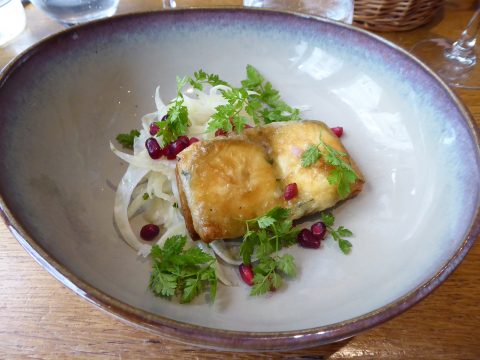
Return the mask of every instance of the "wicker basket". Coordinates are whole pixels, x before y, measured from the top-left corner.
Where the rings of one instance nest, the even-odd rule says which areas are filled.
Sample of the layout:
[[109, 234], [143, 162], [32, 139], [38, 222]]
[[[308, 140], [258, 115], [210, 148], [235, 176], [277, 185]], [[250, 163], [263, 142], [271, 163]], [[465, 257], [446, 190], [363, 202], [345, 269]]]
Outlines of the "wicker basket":
[[403, 31], [413, 29], [429, 22], [443, 4], [443, 0], [355, 0], [354, 23], [355, 24], [372, 31]]

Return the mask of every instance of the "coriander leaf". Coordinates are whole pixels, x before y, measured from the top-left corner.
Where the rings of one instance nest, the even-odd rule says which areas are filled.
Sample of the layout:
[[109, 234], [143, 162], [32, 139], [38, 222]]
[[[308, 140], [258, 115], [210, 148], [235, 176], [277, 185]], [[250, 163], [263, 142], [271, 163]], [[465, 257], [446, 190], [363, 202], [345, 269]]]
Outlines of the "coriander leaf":
[[162, 146], [174, 141], [179, 137], [187, 133], [188, 127], [190, 124], [188, 116], [188, 110], [184, 103], [183, 95], [179, 94], [176, 99], [172, 102], [167, 111], [167, 116], [165, 120], [161, 121], [155, 122], [159, 129], [156, 136], [162, 136]]
[[[322, 158], [325, 163], [334, 167], [327, 177], [329, 184], [333, 185], [337, 185], [337, 192], [341, 200], [344, 199], [351, 193], [351, 186], [359, 178], [348, 162], [343, 158], [347, 157], [347, 154], [336, 150], [331, 146], [322, 141], [320, 136], [319, 144], [315, 145], [311, 145], [302, 153], [301, 162], [302, 167], [308, 167], [314, 164], [318, 159]], [[319, 149], [320, 146], [322, 150]]]
[[353, 245], [349, 241], [343, 238], [353, 236], [352, 231], [348, 229], [343, 226], [341, 226], [336, 229], [333, 228], [334, 223], [335, 219], [333, 215], [329, 212], [324, 212], [320, 215], [322, 220], [327, 227], [327, 229], [330, 233], [333, 239], [338, 242], [339, 247], [344, 254], [349, 254]]
[[262, 216], [257, 219], [257, 222], [260, 229], [264, 229], [275, 223], [276, 219], [275, 219], [272, 217], [265, 215], [266, 216]]
[[179, 255], [186, 243], [186, 237], [181, 235], [175, 235], [173, 236], [168, 238], [165, 242], [163, 248], [163, 250], [165, 254], [165, 258], [168, 258], [174, 255]]
[[211, 85], [212, 87], [215, 86], [221, 85], [230, 86], [228, 83], [220, 79], [218, 75], [214, 74], [209, 74], [204, 71], [201, 69], [195, 72], [194, 73], [194, 78], [189, 78], [188, 80], [191, 86], [196, 89], [203, 90], [203, 84], [207, 83]]
[[270, 275], [269, 277], [270, 287], [271, 290], [280, 288], [283, 282], [282, 278], [277, 272], [273, 271]]
[[274, 207], [265, 214], [266, 216], [271, 217], [278, 221], [278, 220], [282, 220], [288, 218], [290, 215], [290, 210], [286, 208], [278, 207]]
[[278, 207], [274, 207], [264, 215], [246, 221], [247, 230], [244, 236], [240, 251], [244, 264], [251, 265], [251, 257], [255, 251], [258, 260], [253, 268], [254, 275], [251, 295], [260, 295], [270, 290], [280, 287], [283, 281], [282, 275], [294, 277], [296, 272], [293, 256], [286, 254], [282, 256], [275, 255], [269, 256], [278, 252], [281, 248], [290, 246], [296, 243], [299, 230], [293, 228], [291, 219], [288, 219], [290, 213], [289, 209]]
[[323, 212], [321, 215], [322, 222], [324, 222], [326, 226], [330, 226], [329, 227], [333, 226], [335, 219], [332, 213], [328, 212]]
[[287, 276], [291, 277], [295, 277], [297, 272], [295, 262], [293, 256], [289, 254], [285, 254], [282, 256], [280, 256], [275, 259], [276, 264], [276, 268], [277, 268], [281, 271]]
[[176, 78], [177, 88], [177, 92], [179, 96], [183, 96], [181, 94], [181, 92], [184, 87], [189, 81], [189, 77], [183, 76], [185, 77], [180, 78], [178, 75]]
[[255, 232], [247, 230], [247, 231], [244, 236], [243, 239], [242, 243], [240, 247], [240, 255], [242, 256], [242, 260], [244, 264], [249, 265], [251, 264], [251, 256], [253, 255], [255, 246], [258, 241], [258, 236]]
[[170, 297], [175, 295], [179, 296], [182, 303], [188, 302], [201, 293], [207, 285], [210, 287], [210, 295], [213, 301], [216, 293], [217, 281], [214, 264], [215, 258], [201, 251], [199, 248], [193, 247], [186, 250], [183, 249], [186, 243], [186, 236], [180, 235], [176, 235], [167, 239], [164, 244], [163, 248], [157, 245], [152, 246], [151, 253], [152, 263], [152, 271], [150, 279], [149, 287], [155, 295]]
[[257, 253], [258, 253], [258, 257], [263, 257], [267, 256], [275, 251], [275, 245], [272, 240], [268, 236], [267, 232], [263, 229], [258, 232], [258, 241], [259, 241]]
[[265, 78], [251, 65], [247, 65], [246, 71], [247, 75], [247, 79], [242, 81], [242, 87], [250, 92], [249, 97], [249, 102], [258, 102], [255, 106], [248, 109], [247, 113], [253, 117], [254, 121], [258, 124], [262, 119], [265, 124], [277, 121], [282, 121], [299, 120], [299, 110], [292, 108], [281, 99], [278, 91], [274, 89], [271, 83], [265, 80]]
[[139, 130], [134, 129], [127, 133], [121, 133], [117, 135], [116, 139], [124, 148], [133, 149], [134, 142], [134, 138], [139, 136], [140, 134]]
[[352, 246], [352, 245], [349, 241], [344, 239], [340, 239], [339, 242], [339, 246], [341, 250], [344, 254], [349, 254], [351, 250]]
[[149, 287], [156, 296], [165, 296], [169, 297], [174, 295], [177, 284], [177, 278], [175, 275], [162, 272], [158, 266], [154, 266], [150, 279]]
[[342, 226], [340, 226], [337, 230], [337, 232], [340, 236], [345, 237], [349, 237], [353, 235], [353, 233], [348, 229]]
[[174, 259], [172, 259], [172, 262], [179, 265], [197, 265], [209, 262], [215, 260], [215, 258], [208, 254], [204, 252], [198, 247], [193, 247], [183, 252], [181, 256], [178, 256]]
[[309, 167], [315, 163], [321, 157], [321, 153], [317, 146], [315, 145], [309, 145], [307, 149], [302, 153], [301, 158], [301, 166], [304, 167]]
[[153, 245], [151, 249], [150, 254], [153, 259], [157, 259], [160, 261], [162, 260], [163, 256], [163, 250], [157, 245]]
[[257, 273], [256, 275], [255, 273], [253, 280], [253, 285], [250, 294], [251, 295], [255, 296], [256, 295], [261, 295], [266, 293], [270, 290], [271, 286], [270, 281], [268, 281], [268, 277], [259, 273]]
[[183, 294], [181, 300], [182, 303], [187, 303], [191, 301], [194, 297], [198, 295], [199, 291], [200, 293], [202, 289], [202, 287], [201, 283], [198, 278], [187, 278], [185, 281], [185, 286], [183, 290]]
[[142, 197], [143, 199], [144, 200], [148, 200], [150, 197], [148, 193], [144, 193]]

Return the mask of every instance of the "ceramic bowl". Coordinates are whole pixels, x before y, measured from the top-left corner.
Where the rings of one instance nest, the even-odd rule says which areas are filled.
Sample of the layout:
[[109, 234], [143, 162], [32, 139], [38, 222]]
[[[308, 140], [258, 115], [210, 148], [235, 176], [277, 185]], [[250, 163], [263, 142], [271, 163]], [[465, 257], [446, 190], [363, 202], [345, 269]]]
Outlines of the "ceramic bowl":
[[[200, 9], [127, 15], [68, 29], [33, 46], [4, 69], [0, 81], [0, 207], [10, 230], [31, 255], [66, 286], [89, 301], [132, 324], [190, 344], [216, 348], [243, 350], [283, 350], [315, 346], [347, 338], [392, 318], [425, 297], [447, 277], [461, 261], [479, 233], [479, 153], [478, 132], [466, 108], [439, 78], [403, 50], [368, 32], [324, 20], [292, 14], [254, 10], [230, 9]], [[367, 182], [361, 195], [333, 210], [338, 223], [354, 231], [352, 254], [344, 256], [331, 238], [317, 251], [293, 247], [300, 274], [282, 290], [268, 296], [250, 297], [248, 287], [240, 282], [237, 287], [220, 287], [214, 305], [200, 298], [188, 306], [153, 296], [147, 289], [150, 265], [123, 242], [112, 221], [114, 189], [126, 167], [109, 149], [109, 143], [117, 134], [140, 126], [139, 117], [155, 110], [153, 94], [159, 84], [165, 99], [175, 96], [175, 76], [191, 74], [200, 67], [236, 84], [243, 78], [246, 64], [252, 64], [264, 74], [292, 106], [308, 106], [302, 117], [323, 120], [330, 126], [343, 126], [346, 132], [342, 140], [363, 171]]]

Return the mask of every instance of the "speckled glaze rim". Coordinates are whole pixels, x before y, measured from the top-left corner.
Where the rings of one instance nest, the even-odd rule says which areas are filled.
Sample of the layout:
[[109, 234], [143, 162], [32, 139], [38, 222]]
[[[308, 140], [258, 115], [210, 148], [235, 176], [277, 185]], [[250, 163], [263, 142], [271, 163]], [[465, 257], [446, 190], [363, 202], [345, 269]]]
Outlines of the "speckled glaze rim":
[[[253, 332], [222, 330], [199, 326], [173, 320], [138, 309], [109, 296], [76, 276], [43, 249], [20, 223], [13, 212], [8, 208], [0, 193], [0, 213], [12, 234], [33, 258], [65, 286], [80, 296], [106, 312], [136, 327], [185, 343], [198, 346], [223, 350], [250, 351], [274, 351], [291, 350], [318, 346], [346, 339], [380, 324], [402, 313], [427, 296], [444, 281], [462, 261], [480, 233], [480, 206], [478, 202], [467, 233], [461, 245], [436, 274], [430, 279], [399, 299], [376, 310], [350, 320], [320, 327], [296, 331], [268, 332]], [[351, 28], [382, 43], [394, 51], [401, 53], [419, 66], [429, 75], [436, 79], [462, 114], [470, 130], [474, 142], [477, 159], [480, 158], [479, 130], [468, 110], [449, 87], [431, 70], [400, 47], [374, 34], [345, 24], [337, 23], [337, 26]], [[62, 31], [46, 38], [23, 52], [4, 67], [0, 73], [0, 89], [13, 72], [43, 48], [47, 47], [60, 35], [73, 32], [80, 28], [91, 27], [107, 22], [113, 22], [117, 19], [155, 15], [161, 16], [162, 11], [150, 11], [116, 16], [112, 18], [99, 20]], [[248, 9], [240, 7], [206, 8], [172, 10], [176, 12], [192, 11], [203, 13], [224, 11], [229, 12], [255, 13], [262, 12], [279, 12], [265, 9]], [[306, 18], [321, 21], [332, 22], [322, 18], [289, 12], [280, 12], [290, 16]]]

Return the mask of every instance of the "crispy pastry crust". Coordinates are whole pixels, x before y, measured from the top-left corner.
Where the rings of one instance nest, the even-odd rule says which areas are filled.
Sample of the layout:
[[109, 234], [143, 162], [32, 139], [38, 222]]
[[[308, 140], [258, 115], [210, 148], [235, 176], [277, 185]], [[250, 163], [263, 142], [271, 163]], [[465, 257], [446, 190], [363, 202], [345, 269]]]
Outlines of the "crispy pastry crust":
[[[347, 153], [340, 141], [323, 122], [315, 121], [298, 121], [300, 122], [273, 123], [266, 126], [247, 129], [240, 135], [225, 137], [218, 137], [212, 140], [194, 143], [179, 154], [176, 170], [176, 176], [182, 210], [188, 230], [193, 239], [199, 239], [208, 242], [218, 239], [227, 239], [242, 236], [245, 231], [244, 221], [262, 215], [275, 206], [290, 207], [292, 220], [332, 207], [341, 200], [338, 195], [336, 186], [329, 184], [327, 179], [332, 167], [320, 160], [308, 168], [300, 167], [300, 154], [311, 144], [317, 143], [320, 136], [324, 142], [339, 151]], [[347, 199], [354, 197], [363, 189], [364, 181], [363, 176], [355, 162], [347, 155], [346, 159], [359, 177], [352, 187]], [[294, 182], [298, 185], [298, 196], [288, 201], [282, 197], [285, 186]]]

